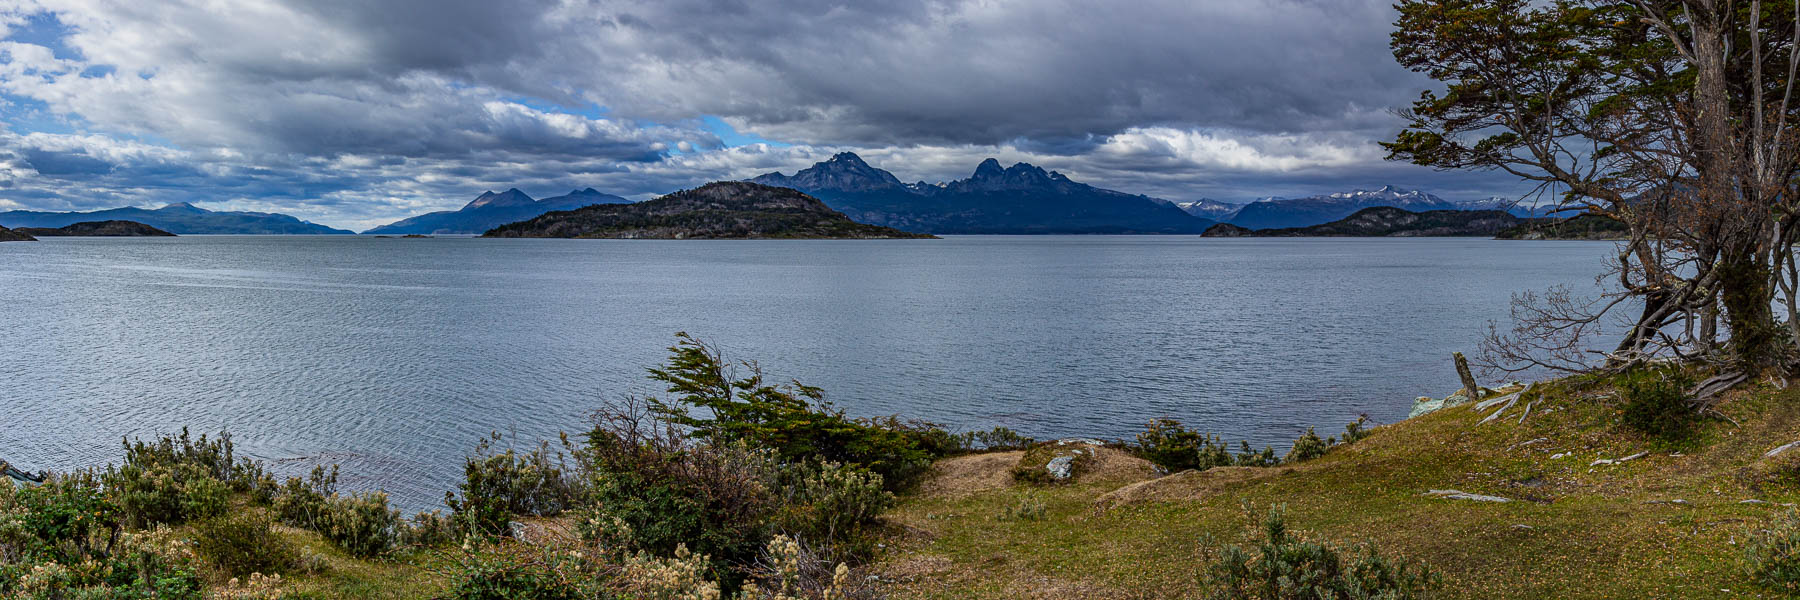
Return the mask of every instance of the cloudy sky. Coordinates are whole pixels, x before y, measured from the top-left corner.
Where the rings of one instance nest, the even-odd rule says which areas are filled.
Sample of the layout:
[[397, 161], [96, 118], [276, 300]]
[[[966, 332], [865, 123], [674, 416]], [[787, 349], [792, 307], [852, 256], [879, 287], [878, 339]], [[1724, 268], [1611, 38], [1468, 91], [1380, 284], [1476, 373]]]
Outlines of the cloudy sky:
[[1394, 64], [1386, 45], [1393, 16], [1390, 0], [880, 0], [650, 0], [0, 0], [0, 209], [78, 210], [187, 201], [209, 208], [277, 211], [356, 230], [426, 211], [458, 207], [483, 190], [517, 187], [538, 198], [587, 187], [638, 199], [709, 181], [801, 168], [847, 149], [908, 181], [962, 179], [984, 157], [1030, 162], [1105, 187], [1177, 200], [1294, 196], [1394, 184], [1457, 199], [1519, 194], [1522, 186], [1496, 173], [1444, 173], [1384, 161], [1375, 141], [1391, 137], [1399, 122], [1392, 114], [1430, 84]]

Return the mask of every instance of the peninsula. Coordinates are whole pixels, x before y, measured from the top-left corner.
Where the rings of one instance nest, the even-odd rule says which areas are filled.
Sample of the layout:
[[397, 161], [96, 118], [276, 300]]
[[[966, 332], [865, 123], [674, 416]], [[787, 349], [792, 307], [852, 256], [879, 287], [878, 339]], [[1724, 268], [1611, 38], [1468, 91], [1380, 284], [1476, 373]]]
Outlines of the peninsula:
[[80, 222], [57, 228], [31, 227], [23, 227], [15, 230], [25, 234], [38, 237], [84, 236], [101, 237], [175, 237], [175, 234], [138, 222], [122, 220]]

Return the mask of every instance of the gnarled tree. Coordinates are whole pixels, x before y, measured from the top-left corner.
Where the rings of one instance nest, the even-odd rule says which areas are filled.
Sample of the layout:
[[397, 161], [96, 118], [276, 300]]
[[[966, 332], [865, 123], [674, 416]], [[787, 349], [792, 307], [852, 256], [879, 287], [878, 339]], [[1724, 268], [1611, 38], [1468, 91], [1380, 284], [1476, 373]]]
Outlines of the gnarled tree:
[[[1402, 0], [1391, 46], [1399, 62], [1446, 85], [1442, 91], [1427, 91], [1405, 112], [1409, 125], [1387, 144], [1391, 158], [1446, 169], [1497, 169], [1538, 184], [1535, 194], [1549, 199], [1560, 211], [1597, 213], [1627, 223], [1631, 236], [1619, 245], [1601, 298], [1577, 300], [1565, 290], [1515, 297], [1513, 329], [1492, 332], [1484, 346], [1484, 366], [1500, 370], [1621, 368], [1662, 355], [1718, 357], [1740, 374], [1783, 366], [1800, 334], [1783, 339], [1772, 306], [1780, 289], [1791, 331], [1800, 332], [1795, 303], [1797, 271], [1790, 249], [1795, 231], [1797, 152], [1793, 122], [1800, 107], [1794, 96], [1800, 0], [1790, 4], [1715, 0]], [[1633, 309], [1619, 343], [1609, 351], [1586, 353], [1583, 347], [1612, 313]]]

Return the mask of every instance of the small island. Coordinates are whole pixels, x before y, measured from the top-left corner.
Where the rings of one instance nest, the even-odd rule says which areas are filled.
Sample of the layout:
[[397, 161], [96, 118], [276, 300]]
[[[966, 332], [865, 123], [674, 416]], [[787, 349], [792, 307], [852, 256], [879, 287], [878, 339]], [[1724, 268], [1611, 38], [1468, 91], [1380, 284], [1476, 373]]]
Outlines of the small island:
[[97, 237], [175, 237], [175, 234], [138, 222], [122, 220], [106, 220], [74, 223], [60, 228], [20, 228], [15, 231], [33, 236], [44, 237], [84, 236]]
[[15, 230], [0, 226], [0, 242], [19, 241], [37, 241], [34, 237], [25, 233]]
[[1602, 215], [1584, 213], [1573, 217], [1565, 218], [1534, 220], [1499, 232], [1495, 237], [1504, 240], [1621, 240], [1629, 238], [1630, 232], [1625, 223]]
[[916, 239], [936, 237], [856, 222], [811, 196], [795, 190], [746, 182], [715, 182], [693, 189], [680, 191], [652, 200], [631, 204], [601, 204], [568, 211], [551, 212], [532, 219], [500, 226], [485, 233], [483, 237], [621, 239]]

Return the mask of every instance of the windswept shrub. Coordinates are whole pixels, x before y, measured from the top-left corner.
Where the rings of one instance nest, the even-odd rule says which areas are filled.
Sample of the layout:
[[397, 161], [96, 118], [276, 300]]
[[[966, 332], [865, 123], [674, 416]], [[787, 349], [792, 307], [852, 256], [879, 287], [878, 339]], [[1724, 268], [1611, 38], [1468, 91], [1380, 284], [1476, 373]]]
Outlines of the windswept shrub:
[[1151, 421], [1144, 432], [1139, 433], [1132, 449], [1136, 454], [1169, 472], [1188, 470], [1204, 470], [1219, 466], [1268, 466], [1275, 463], [1272, 448], [1267, 447], [1261, 452], [1252, 451], [1247, 441], [1240, 441], [1241, 451], [1235, 457], [1224, 442], [1216, 436], [1189, 429], [1176, 420], [1164, 418]]
[[1294, 442], [1290, 450], [1283, 458], [1283, 462], [1290, 463], [1295, 463], [1323, 456], [1329, 449], [1331, 444], [1317, 435], [1312, 427], [1308, 427], [1306, 431]]
[[1618, 387], [1624, 403], [1623, 421], [1627, 426], [1649, 435], [1669, 440], [1685, 438], [1693, 429], [1699, 415], [1688, 401], [1686, 390], [1692, 383], [1683, 375], [1673, 370], [1644, 368], [1633, 371], [1622, 376]]
[[254, 573], [270, 575], [287, 571], [298, 563], [298, 555], [295, 549], [272, 531], [273, 522], [267, 514], [261, 511], [244, 511], [234, 515], [218, 517], [196, 523], [193, 532], [194, 549], [199, 556], [228, 576], [236, 578], [246, 577]]
[[957, 436], [957, 451], [962, 452], [991, 451], [1005, 451], [1022, 450], [1032, 445], [1036, 440], [1020, 434], [1006, 427], [995, 427], [987, 431], [975, 431], [962, 433]]
[[580, 557], [548, 549], [539, 557], [522, 557], [507, 553], [488, 553], [472, 547], [465, 552], [456, 569], [454, 581], [446, 597], [450, 600], [602, 600], [613, 597], [600, 579], [592, 574]]
[[1339, 441], [1343, 444], [1349, 444], [1367, 438], [1371, 433], [1369, 426], [1369, 419], [1367, 415], [1359, 415], [1356, 420], [1346, 425], [1345, 432]]
[[1793, 595], [1800, 594], [1800, 512], [1789, 510], [1774, 517], [1764, 525], [1745, 531], [1747, 541], [1743, 548], [1746, 573], [1750, 579], [1761, 585]]
[[1333, 545], [1301, 539], [1287, 528], [1280, 506], [1269, 509], [1261, 522], [1254, 548], [1247, 550], [1236, 545], [1218, 546], [1207, 544], [1202, 547], [1203, 558], [1208, 564], [1202, 576], [1213, 600], [1286, 600], [1290, 599], [1345, 600], [1373, 599], [1404, 600], [1428, 598], [1442, 584], [1441, 577], [1420, 563], [1383, 556], [1369, 543], [1347, 552]]
[[793, 382], [778, 385], [767, 383], [761, 370], [754, 362], [729, 363], [719, 350], [681, 332], [665, 367], [650, 369], [651, 379], [665, 383], [671, 399], [648, 398], [649, 406], [663, 419], [689, 429], [692, 437], [718, 445], [737, 443], [773, 450], [784, 463], [816, 458], [861, 466], [880, 475], [890, 491], [911, 489], [929, 470], [931, 462], [949, 443], [948, 435], [924, 424], [902, 423], [895, 419], [852, 420], [824, 400], [822, 389]]
[[[465, 480], [460, 486], [460, 497], [455, 493], [446, 493], [445, 501], [452, 511], [451, 519], [457, 529], [466, 533], [501, 536], [508, 534], [508, 525], [514, 516], [553, 516], [574, 506], [580, 495], [579, 480], [566, 466], [564, 453], [551, 451], [547, 442], [528, 452], [518, 453], [509, 448], [503, 451], [496, 450], [494, 444], [503, 438], [495, 432], [490, 438], [480, 441], [472, 455], [465, 461]], [[568, 447], [566, 436], [562, 442]]]
[[729, 579], [730, 565], [749, 563], [767, 540], [780, 502], [770, 484], [776, 463], [771, 451], [751, 450], [743, 444], [697, 443], [683, 436], [675, 426], [630, 398], [597, 412], [584, 454], [591, 480], [588, 484], [593, 506], [582, 520], [606, 526], [583, 528], [584, 537], [607, 532], [624, 532], [622, 545], [614, 541], [613, 550], [626, 553], [642, 551], [665, 557], [684, 544], [698, 553], [710, 556], [716, 573]]

